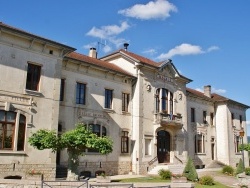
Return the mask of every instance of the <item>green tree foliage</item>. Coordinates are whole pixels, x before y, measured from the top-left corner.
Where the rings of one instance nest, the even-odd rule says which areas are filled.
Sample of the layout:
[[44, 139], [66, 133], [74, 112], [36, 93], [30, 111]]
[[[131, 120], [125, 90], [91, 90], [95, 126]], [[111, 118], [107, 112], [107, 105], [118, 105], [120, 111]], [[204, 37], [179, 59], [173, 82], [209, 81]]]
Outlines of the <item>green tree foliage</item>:
[[242, 159], [240, 159], [235, 172], [236, 175], [244, 172], [245, 168], [244, 170], [244, 167]]
[[222, 173], [232, 176], [234, 173], [234, 168], [232, 166], [228, 165], [224, 166], [222, 169]]
[[185, 176], [188, 180], [193, 181], [198, 181], [198, 175], [194, 165], [192, 159], [189, 157], [186, 165], [183, 172], [183, 176]]
[[68, 149], [67, 150], [69, 156], [68, 161], [68, 180], [73, 180], [78, 179], [78, 174], [79, 156], [84, 154], [86, 148], [96, 149], [102, 154], [110, 154], [113, 150], [113, 141], [108, 137], [99, 137], [95, 134], [90, 131], [82, 124], [77, 124], [75, 129], [67, 131], [58, 137], [55, 131], [47, 130], [43, 129], [39, 130], [35, 133], [32, 134], [28, 141], [30, 145], [39, 150], [52, 149], [53, 152], [64, 149]]

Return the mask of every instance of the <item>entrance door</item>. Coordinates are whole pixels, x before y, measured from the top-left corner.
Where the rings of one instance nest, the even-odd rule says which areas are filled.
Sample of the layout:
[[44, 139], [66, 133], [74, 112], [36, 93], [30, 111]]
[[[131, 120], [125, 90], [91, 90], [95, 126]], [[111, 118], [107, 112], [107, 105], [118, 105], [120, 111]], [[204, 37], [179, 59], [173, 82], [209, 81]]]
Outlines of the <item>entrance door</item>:
[[214, 159], [214, 143], [212, 143], [211, 146], [211, 151], [212, 157], [211, 155], [213, 161]]
[[169, 132], [162, 130], [157, 133], [157, 152], [158, 162], [161, 163], [169, 163], [170, 161], [170, 136]]

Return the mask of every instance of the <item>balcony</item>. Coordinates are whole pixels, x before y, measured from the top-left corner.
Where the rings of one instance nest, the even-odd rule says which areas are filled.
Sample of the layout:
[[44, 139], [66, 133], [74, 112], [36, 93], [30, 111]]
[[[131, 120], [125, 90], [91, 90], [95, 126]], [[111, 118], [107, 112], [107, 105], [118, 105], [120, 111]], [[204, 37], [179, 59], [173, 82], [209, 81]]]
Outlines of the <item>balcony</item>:
[[168, 126], [172, 128], [181, 129], [183, 125], [182, 121], [182, 117], [181, 114], [175, 115], [163, 113], [157, 113], [156, 116], [156, 122], [160, 124], [162, 125], [160, 126]]

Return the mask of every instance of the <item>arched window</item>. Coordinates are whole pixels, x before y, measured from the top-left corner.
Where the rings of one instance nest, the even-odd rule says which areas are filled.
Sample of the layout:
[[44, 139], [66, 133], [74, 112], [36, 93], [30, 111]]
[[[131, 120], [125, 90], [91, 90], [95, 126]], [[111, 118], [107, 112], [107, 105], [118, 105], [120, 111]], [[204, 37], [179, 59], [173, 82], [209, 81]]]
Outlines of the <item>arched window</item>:
[[162, 99], [161, 97], [162, 103], [162, 111], [167, 113], [168, 109], [168, 90], [164, 89], [162, 89]]
[[155, 113], [162, 112], [168, 114], [174, 114], [173, 105], [173, 93], [164, 88], [159, 88], [156, 90], [155, 97]]
[[169, 98], [170, 111], [169, 113], [173, 115], [173, 93], [170, 92], [170, 100]]
[[[15, 120], [17, 119], [17, 114], [16, 112], [12, 112], [0, 110], [0, 150], [13, 150], [22, 151], [24, 150], [26, 123], [26, 117], [20, 114], [19, 119], [19, 121]], [[15, 148], [14, 142], [15, 144], [15, 142], [15, 139], [17, 144]], [[15, 131], [18, 134], [16, 135], [15, 136]], [[17, 125], [17, 122], [19, 122], [19, 125]], [[17, 129], [19, 130], [14, 130]]]
[[160, 98], [159, 100], [160, 89], [158, 89], [156, 90], [155, 99], [155, 112], [158, 113], [159, 112]]

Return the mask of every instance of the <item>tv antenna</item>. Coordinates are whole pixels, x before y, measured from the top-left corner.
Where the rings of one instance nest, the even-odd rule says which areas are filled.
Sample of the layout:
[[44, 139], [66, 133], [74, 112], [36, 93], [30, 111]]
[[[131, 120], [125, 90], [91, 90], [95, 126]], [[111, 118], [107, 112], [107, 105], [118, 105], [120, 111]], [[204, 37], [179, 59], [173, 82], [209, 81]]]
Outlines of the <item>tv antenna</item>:
[[105, 39], [103, 44], [102, 39], [100, 43], [98, 40], [97, 52], [99, 52], [100, 46], [106, 46], [106, 41]]

